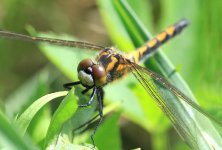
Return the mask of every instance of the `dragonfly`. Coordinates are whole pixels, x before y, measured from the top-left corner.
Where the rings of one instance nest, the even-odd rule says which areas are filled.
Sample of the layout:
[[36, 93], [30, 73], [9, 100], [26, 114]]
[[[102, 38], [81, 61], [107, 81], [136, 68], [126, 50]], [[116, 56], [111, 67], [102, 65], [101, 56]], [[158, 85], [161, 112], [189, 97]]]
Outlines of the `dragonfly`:
[[[119, 79], [129, 73], [132, 73], [147, 92], [150, 95], [160, 108], [170, 120], [178, 133], [185, 139], [195, 138], [189, 132], [179, 116], [175, 113], [174, 108], [168, 106], [165, 101], [166, 97], [162, 91], [160, 87], [167, 89], [169, 91], [180, 100], [186, 103], [199, 112], [208, 118], [222, 126], [222, 123], [203, 110], [199, 105], [192, 101], [189, 97], [184, 94], [180, 90], [170, 83], [162, 76], [154, 72], [147, 68], [143, 67], [138, 64], [142, 60], [151, 55], [158, 50], [158, 48], [166, 42], [180, 33], [189, 23], [187, 19], [183, 19], [170, 26], [142, 46], [138, 48], [133, 52], [124, 54], [120, 54], [118, 49], [113, 47], [106, 47], [90, 43], [78, 41], [70, 41], [66, 40], [49, 38], [41, 37], [35, 37], [11, 32], [7, 31], [0, 31], [0, 37], [5, 38], [14, 39], [38, 43], [43, 42], [56, 45], [86, 49], [94, 50], [99, 52], [95, 60], [90, 59], [90, 58], [82, 60], [78, 65], [77, 70], [79, 80], [74, 82], [64, 84], [64, 88], [70, 89], [74, 86], [81, 85], [85, 88], [81, 93], [84, 94], [91, 90], [92, 92], [87, 103], [85, 104], [80, 104], [79, 107], [86, 107], [91, 105], [94, 99], [97, 99], [98, 103], [99, 116], [99, 120], [91, 135], [91, 139], [95, 148], [94, 136], [98, 128], [101, 124], [103, 119], [103, 107], [104, 93], [103, 89], [107, 84], [111, 82]], [[188, 144], [192, 145], [196, 145], [195, 140]]]

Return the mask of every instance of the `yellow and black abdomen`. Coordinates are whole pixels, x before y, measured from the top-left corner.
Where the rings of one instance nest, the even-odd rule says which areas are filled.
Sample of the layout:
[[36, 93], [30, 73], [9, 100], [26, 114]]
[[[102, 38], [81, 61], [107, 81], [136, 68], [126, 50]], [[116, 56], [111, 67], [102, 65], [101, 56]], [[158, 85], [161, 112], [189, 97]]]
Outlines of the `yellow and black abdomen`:
[[173, 25], [168, 27], [167, 29], [160, 33], [154, 38], [146, 43], [135, 51], [131, 53], [126, 56], [127, 57], [132, 61], [136, 63], [137, 63], [142, 59], [154, 51], [158, 48], [163, 44], [173, 37], [179, 33], [188, 25], [188, 21], [184, 19], [178, 22]]

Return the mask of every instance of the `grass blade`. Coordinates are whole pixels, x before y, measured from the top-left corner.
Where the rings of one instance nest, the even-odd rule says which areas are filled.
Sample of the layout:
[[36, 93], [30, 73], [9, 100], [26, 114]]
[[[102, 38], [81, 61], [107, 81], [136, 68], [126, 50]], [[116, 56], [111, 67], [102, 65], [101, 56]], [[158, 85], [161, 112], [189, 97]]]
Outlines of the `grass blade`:
[[28, 139], [26, 136], [26, 138], [22, 137], [21, 136], [16, 130], [15, 132], [15, 127], [12, 127], [12, 126], [8, 120], [7, 121], [6, 117], [0, 110], [0, 137], [1, 141], [0, 144], [2, 149], [4, 147], [6, 149], [16, 150], [20, 149], [25, 150], [32, 149], [36, 149]]
[[16, 125], [17, 123], [19, 127], [20, 128], [22, 133], [24, 134], [26, 131], [31, 121], [37, 112], [46, 104], [52, 100], [54, 100], [56, 98], [67, 95], [67, 91], [61, 91], [63, 92], [58, 92], [49, 94], [42, 97], [37, 100], [22, 113], [16, 121]]

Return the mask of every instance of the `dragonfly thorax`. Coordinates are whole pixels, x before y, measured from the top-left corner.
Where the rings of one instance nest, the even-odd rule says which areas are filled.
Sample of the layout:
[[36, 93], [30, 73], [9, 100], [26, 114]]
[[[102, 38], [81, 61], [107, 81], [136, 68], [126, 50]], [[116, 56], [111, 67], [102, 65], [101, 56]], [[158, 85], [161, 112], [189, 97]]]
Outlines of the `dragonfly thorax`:
[[101, 65], [96, 64], [90, 59], [83, 59], [79, 64], [77, 69], [78, 73], [78, 77], [82, 85], [86, 87], [92, 87], [94, 86], [99, 87], [105, 84], [106, 84], [106, 72], [103, 66]]

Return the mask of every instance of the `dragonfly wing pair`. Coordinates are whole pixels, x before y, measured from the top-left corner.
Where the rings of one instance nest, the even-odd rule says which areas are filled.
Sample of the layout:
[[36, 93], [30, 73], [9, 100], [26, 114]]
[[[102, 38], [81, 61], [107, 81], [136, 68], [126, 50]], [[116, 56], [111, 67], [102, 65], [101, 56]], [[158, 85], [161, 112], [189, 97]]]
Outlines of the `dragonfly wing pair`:
[[[211, 120], [222, 126], [220, 122], [213, 117], [207, 113], [198, 105], [174, 86], [168, 82], [165, 78], [154, 72], [135, 63], [128, 61], [126, 63], [130, 70], [140, 83], [153, 99], [161, 110], [165, 113], [172, 123], [176, 130], [184, 141], [191, 147], [195, 149], [200, 149], [201, 142], [208, 143], [208, 140], [205, 133], [202, 133], [204, 129], [199, 126], [197, 121], [195, 117], [196, 114]], [[209, 149], [214, 148], [214, 146], [209, 146]]]

